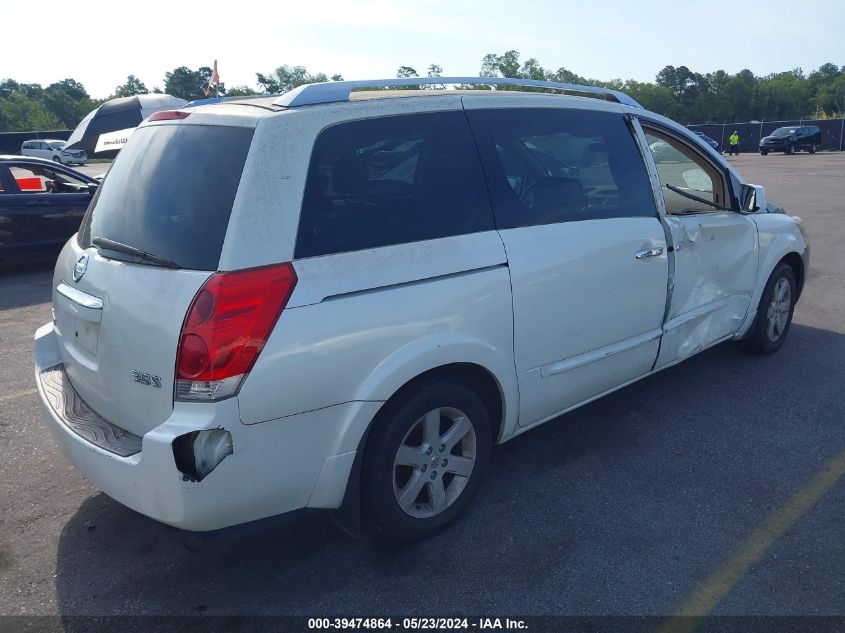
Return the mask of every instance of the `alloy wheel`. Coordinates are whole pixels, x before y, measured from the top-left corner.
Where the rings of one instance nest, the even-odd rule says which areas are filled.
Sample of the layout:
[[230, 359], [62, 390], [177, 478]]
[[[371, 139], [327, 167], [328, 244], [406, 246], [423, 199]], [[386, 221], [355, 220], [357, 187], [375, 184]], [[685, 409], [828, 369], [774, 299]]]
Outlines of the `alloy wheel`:
[[780, 278], [775, 285], [773, 290], [770, 304], [767, 311], [767, 336], [773, 342], [779, 340], [783, 335], [787, 327], [791, 308], [791, 287], [788, 278]]
[[477, 441], [474, 426], [463, 412], [457, 409], [445, 407], [431, 410], [414, 423], [401, 443], [394, 460], [393, 473], [393, 489], [396, 502], [405, 513], [416, 518], [431, 518], [443, 512], [458, 499], [466, 486], [473, 471], [477, 454]]

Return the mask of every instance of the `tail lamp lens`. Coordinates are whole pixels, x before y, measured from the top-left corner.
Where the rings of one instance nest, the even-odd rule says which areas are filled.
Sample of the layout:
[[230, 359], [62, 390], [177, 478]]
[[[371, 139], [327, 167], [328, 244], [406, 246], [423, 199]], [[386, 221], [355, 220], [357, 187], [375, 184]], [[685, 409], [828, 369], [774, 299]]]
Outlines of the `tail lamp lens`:
[[234, 395], [246, 374], [250, 371], [288, 300], [298, 279], [291, 263], [231, 272], [217, 272], [209, 278], [194, 298], [188, 311], [182, 329], [177, 356], [176, 379], [176, 400], [214, 401]]

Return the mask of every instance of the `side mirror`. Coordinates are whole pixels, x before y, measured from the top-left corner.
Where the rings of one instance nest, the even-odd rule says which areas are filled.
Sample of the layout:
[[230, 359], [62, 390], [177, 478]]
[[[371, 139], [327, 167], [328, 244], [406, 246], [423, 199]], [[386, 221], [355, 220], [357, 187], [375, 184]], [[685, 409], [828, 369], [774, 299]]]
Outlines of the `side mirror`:
[[87, 184], [88, 194], [93, 196], [96, 192], [98, 188], [99, 185], [92, 183]]
[[767, 205], [765, 190], [764, 186], [749, 184], [743, 184], [741, 190], [741, 207], [743, 211], [749, 212], [766, 211]]

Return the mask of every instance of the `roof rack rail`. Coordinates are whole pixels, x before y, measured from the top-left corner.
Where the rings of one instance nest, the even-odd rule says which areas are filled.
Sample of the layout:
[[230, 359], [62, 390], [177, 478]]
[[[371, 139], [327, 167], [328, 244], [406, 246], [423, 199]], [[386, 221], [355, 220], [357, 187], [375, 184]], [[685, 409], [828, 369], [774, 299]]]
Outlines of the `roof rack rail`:
[[262, 99], [270, 97], [275, 95], [261, 94], [257, 94], [253, 95], [223, 96], [211, 97], [189, 101], [179, 109], [183, 109], [215, 104], [219, 103], [235, 101], [245, 101], [257, 99]]
[[505, 85], [542, 88], [567, 92], [602, 95], [609, 99], [628, 106], [643, 107], [634, 99], [620, 91], [599, 87], [539, 80], [492, 77], [415, 77], [403, 78], [345, 81], [333, 81], [302, 85], [284, 94], [274, 101], [274, 106], [293, 107], [344, 101], [348, 101], [351, 92], [356, 89], [365, 88], [384, 88], [398, 86], [445, 85], [464, 84]]

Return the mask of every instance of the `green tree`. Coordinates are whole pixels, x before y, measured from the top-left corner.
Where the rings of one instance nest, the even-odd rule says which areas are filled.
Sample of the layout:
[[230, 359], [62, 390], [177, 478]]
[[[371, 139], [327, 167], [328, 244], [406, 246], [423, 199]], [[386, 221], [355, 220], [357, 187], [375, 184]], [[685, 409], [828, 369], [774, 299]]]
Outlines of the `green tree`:
[[530, 58], [524, 62], [521, 69], [518, 74], [518, 76], [534, 80], [542, 80], [546, 79], [547, 74], [546, 70], [542, 67], [536, 59]]
[[[188, 101], [206, 98], [205, 91], [208, 86], [213, 70], [209, 67], [201, 67], [195, 71], [183, 66], [170, 71], [165, 74], [164, 91], [167, 94], [188, 100]], [[225, 88], [222, 83], [218, 89], [220, 95], [225, 95]]]
[[235, 86], [227, 90], [227, 96], [250, 96], [258, 94], [255, 90], [245, 85], [238, 85], [240, 86]]
[[[405, 79], [419, 77], [418, 72], [413, 68], [409, 66], [400, 66], [397, 70], [396, 77], [398, 78]], [[421, 87], [418, 85], [411, 85], [409, 86], [399, 86], [398, 89], [403, 90], [416, 90]]]
[[621, 89], [644, 106], [646, 109], [671, 118], [676, 118], [679, 111], [679, 104], [675, 96], [670, 89], [650, 83], [644, 83], [628, 80]]
[[117, 87], [114, 94], [115, 97], [125, 97], [149, 93], [149, 91], [143, 82], [133, 75], [128, 75], [127, 78], [126, 83]]
[[583, 85], [587, 85], [588, 80], [565, 68], [561, 67], [556, 72], [547, 71], [546, 79], [550, 81], [554, 81], [562, 83], [571, 83]]
[[825, 112], [826, 114], [837, 113], [841, 115], [845, 112], [845, 66], [840, 68], [830, 62], [820, 66], [818, 70], [809, 75], [808, 82], [816, 109]]
[[[307, 69], [303, 66], [297, 66], [291, 67], [287, 65], [282, 65], [269, 74], [256, 73], [257, 81], [263, 93], [270, 94], [278, 94], [286, 92], [301, 85], [313, 83], [319, 83], [329, 81], [327, 75], [321, 72], [314, 74], [309, 73]], [[336, 77], [342, 80], [341, 75], [334, 75], [332, 79]]]
[[86, 114], [96, 107], [97, 103], [90, 97], [82, 84], [72, 79], [65, 79], [48, 86], [42, 91], [41, 101], [46, 110], [50, 112], [61, 125], [67, 128], [74, 128]]
[[[437, 64], [430, 64], [427, 71], [427, 76], [430, 78], [436, 78], [441, 77], [443, 71], [441, 66]], [[433, 90], [442, 90], [446, 88], [445, 84], [430, 84], [423, 87]]]
[[12, 94], [8, 97], [0, 100], [0, 109], [3, 113], [0, 117], [4, 122], [4, 131], [19, 131], [52, 130], [64, 128], [64, 123], [48, 110], [44, 106], [39, 100], [28, 98], [23, 90]]
[[811, 88], [800, 69], [773, 74], [759, 80], [756, 87], [755, 116], [764, 116], [768, 118], [783, 119], [799, 118], [813, 111], [815, 104], [811, 96]]
[[483, 57], [479, 75], [481, 77], [495, 77], [499, 76], [498, 57], [495, 53], [489, 53]]
[[509, 50], [502, 55], [497, 57], [497, 69], [502, 77], [511, 78], [517, 78], [521, 76], [519, 58], [520, 52], [513, 50]]

